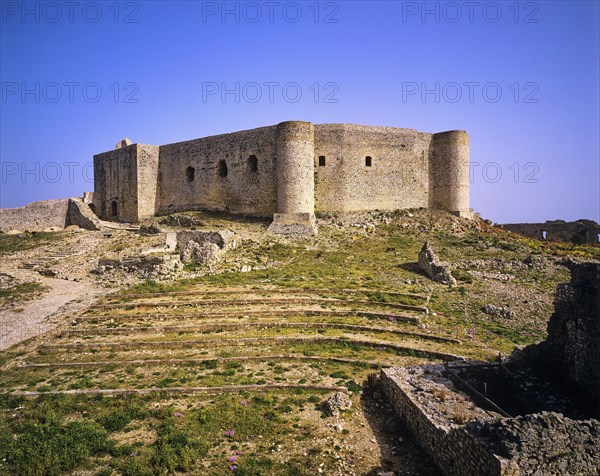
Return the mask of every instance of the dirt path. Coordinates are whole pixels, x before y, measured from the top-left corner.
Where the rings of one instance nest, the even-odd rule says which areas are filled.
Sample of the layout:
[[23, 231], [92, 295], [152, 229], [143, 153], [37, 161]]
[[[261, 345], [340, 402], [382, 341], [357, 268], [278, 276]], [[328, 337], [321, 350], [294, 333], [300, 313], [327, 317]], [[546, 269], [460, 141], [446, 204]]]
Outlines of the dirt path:
[[[23, 270], [13, 270], [5, 272], [24, 282], [36, 281], [51, 288], [38, 298], [20, 304], [16, 308], [0, 310], [0, 350], [4, 350], [24, 340], [52, 331], [65, 315], [78, 311], [90, 305], [101, 295], [108, 291], [88, 283], [71, 281], [44, 277], [35, 272]], [[19, 312], [14, 311], [19, 308]]]

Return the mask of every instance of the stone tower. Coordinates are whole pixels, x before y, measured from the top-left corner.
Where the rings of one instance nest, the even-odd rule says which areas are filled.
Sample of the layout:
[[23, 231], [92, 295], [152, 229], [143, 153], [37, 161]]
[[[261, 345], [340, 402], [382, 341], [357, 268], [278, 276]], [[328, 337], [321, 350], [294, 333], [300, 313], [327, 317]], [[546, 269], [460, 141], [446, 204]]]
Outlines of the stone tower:
[[277, 188], [277, 199], [276, 212], [273, 216], [273, 223], [269, 226], [269, 231], [275, 233], [310, 234], [316, 233], [316, 226], [314, 214], [314, 128], [312, 123], [299, 121], [286, 121], [277, 125], [276, 166]]

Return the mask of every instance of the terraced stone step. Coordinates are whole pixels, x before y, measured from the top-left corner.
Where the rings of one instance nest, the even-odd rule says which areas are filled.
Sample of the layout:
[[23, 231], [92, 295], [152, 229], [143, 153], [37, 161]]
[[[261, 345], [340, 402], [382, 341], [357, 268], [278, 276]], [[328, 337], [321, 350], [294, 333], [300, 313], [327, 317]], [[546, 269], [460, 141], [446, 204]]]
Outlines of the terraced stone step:
[[379, 333], [388, 333], [413, 337], [420, 339], [446, 343], [462, 343], [457, 339], [428, 334], [419, 333], [384, 327], [366, 326], [350, 324], [334, 323], [290, 322], [259, 322], [243, 323], [209, 324], [190, 326], [136, 326], [113, 328], [93, 328], [62, 330], [59, 337], [98, 335], [127, 335], [133, 333], [144, 333], [149, 332], [164, 333], [218, 332], [231, 330], [284, 328], [293, 329], [322, 329], [326, 328]]
[[90, 315], [80, 316], [75, 319], [78, 322], [100, 322], [105, 320], [140, 319], [191, 319], [193, 318], [202, 319], [236, 317], [252, 317], [256, 316], [269, 317], [294, 316], [302, 315], [303, 316], [354, 316], [374, 319], [387, 320], [392, 320], [417, 325], [421, 323], [420, 317], [403, 314], [393, 314], [367, 311], [327, 310], [304, 310], [270, 309], [272, 310], [232, 311], [198, 312], [190, 313], [147, 313], [134, 315], [120, 314], [96, 315]]
[[320, 337], [316, 336], [304, 337], [256, 337], [213, 339], [143, 341], [103, 342], [88, 342], [49, 344], [40, 345], [40, 349], [47, 350], [77, 350], [97, 348], [113, 348], [117, 350], [129, 348], [152, 347], [156, 348], [190, 346], [218, 347], [227, 346], [243, 346], [255, 344], [288, 343], [327, 343], [355, 345], [369, 347], [382, 350], [389, 349], [418, 356], [432, 357], [444, 360], [464, 360], [463, 356], [415, 347], [399, 345], [383, 341], [376, 341], [342, 338]]
[[25, 363], [18, 366], [19, 369], [40, 368], [64, 368], [87, 367], [95, 367], [111, 365], [123, 366], [132, 365], [175, 365], [198, 364], [206, 363], [207, 361], [230, 362], [263, 361], [284, 360], [321, 361], [362, 365], [366, 365], [372, 368], [386, 367], [390, 367], [391, 365], [379, 362], [367, 361], [356, 359], [322, 356], [308, 356], [295, 354], [288, 354], [286, 355], [245, 356], [184, 359], [140, 359], [124, 361], [115, 360], [82, 362], [64, 362], [42, 363]]
[[405, 297], [429, 302], [430, 296], [418, 294], [384, 290], [360, 288], [356, 289], [344, 288], [340, 289], [322, 288], [238, 288], [234, 289], [212, 288], [199, 288], [195, 290], [148, 293], [141, 293], [121, 294], [118, 298], [134, 298], [132, 299], [159, 297], [181, 296], [211, 294], [227, 295], [244, 293], [255, 294], [323, 294], [370, 294], [379, 293], [391, 296], [400, 297]]
[[334, 304], [357, 305], [388, 307], [398, 309], [408, 310], [427, 314], [429, 311], [427, 307], [423, 306], [416, 306], [403, 304], [365, 300], [352, 300], [325, 298], [303, 297], [296, 297], [292, 298], [284, 298], [266, 299], [262, 298], [252, 299], [213, 299], [186, 301], [154, 302], [137, 302], [125, 303], [97, 304], [90, 307], [90, 309], [127, 309], [145, 307], [157, 308], [158, 307], [171, 307], [175, 306], [179, 307], [190, 306], [200, 307], [209, 306], [218, 306], [233, 305], [240, 306], [258, 304], [272, 305], [275, 304]]
[[348, 389], [340, 386], [320, 385], [267, 384], [263, 385], [253, 384], [248, 385], [217, 386], [213, 387], [206, 386], [200, 387], [153, 387], [140, 389], [136, 388], [100, 389], [78, 389], [46, 391], [42, 392], [34, 391], [17, 391], [11, 392], [11, 396], [18, 397], [33, 398], [45, 395], [116, 395], [161, 393], [174, 394], [182, 394], [184, 395], [202, 393], [213, 394], [269, 391], [275, 389], [309, 390], [339, 392], [349, 393]]

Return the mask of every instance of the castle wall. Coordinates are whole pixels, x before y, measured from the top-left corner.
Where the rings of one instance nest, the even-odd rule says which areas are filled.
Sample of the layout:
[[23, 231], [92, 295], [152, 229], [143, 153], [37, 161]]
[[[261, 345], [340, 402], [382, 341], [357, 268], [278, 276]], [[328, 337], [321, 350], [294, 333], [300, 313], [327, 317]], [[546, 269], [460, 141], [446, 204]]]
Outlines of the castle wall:
[[[425, 207], [429, 206], [429, 150], [432, 134], [418, 132], [412, 129], [403, 129], [387, 127], [377, 127], [343, 124], [315, 125], [315, 199], [317, 211], [354, 211], [380, 209], [385, 210]], [[325, 157], [325, 165], [319, 165], [320, 156]], [[366, 157], [371, 157], [371, 166], [366, 166]]]
[[136, 221], [155, 214], [201, 209], [260, 216], [271, 216], [276, 213], [282, 221], [310, 220], [315, 210], [326, 212], [338, 211], [389, 210], [408, 208], [431, 207], [457, 212], [469, 211], [469, 139], [465, 131], [451, 131], [437, 134], [423, 133], [408, 129], [341, 124], [313, 125], [309, 122], [289, 121], [278, 125], [214, 136], [160, 146], [120, 144], [121, 148], [95, 156], [95, 204], [101, 218], [110, 219], [117, 203], [117, 219], [121, 221]]
[[[94, 197], [100, 208], [96, 210], [100, 218], [104, 219], [127, 222], [138, 222], [138, 196], [137, 161], [138, 143], [94, 156]], [[116, 215], [114, 212], [113, 201], [116, 205]]]
[[148, 217], [154, 216], [156, 208], [158, 185], [159, 146], [137, 144], [137, 183], [142, 185], [138, 187], [137, 193], [138, 209], [138, 221]]
[[[160, 146], [159, 189], [156, 206], [158, 214], [181, 210], [205, 209], [247, 214], [269, 216], [276, 212], [277, 194], [275, 164], [276, 144], [276, 126], [267, 127], [198, 139]], [[189, 167], [193, 168], [194, 177], [191, 181], [191, 172], [186, 173]]]

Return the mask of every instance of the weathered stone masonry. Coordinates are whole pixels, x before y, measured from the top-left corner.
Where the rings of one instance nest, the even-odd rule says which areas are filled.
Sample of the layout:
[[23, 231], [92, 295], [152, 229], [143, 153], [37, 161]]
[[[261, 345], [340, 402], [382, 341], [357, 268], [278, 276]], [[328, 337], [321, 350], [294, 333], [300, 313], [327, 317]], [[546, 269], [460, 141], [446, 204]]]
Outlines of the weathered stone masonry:
[[424, 207], [437, 208], [464, 215], [469, 215], [469, 138], [465, 131], [452, 131], [435, 134], [408, 129], [341, 124], [314, 125], [308, 122], [290, 121], [276, 125], [159, 146], [136, 144], [120, 141], [117, 149], [94, 156], [94, 204], [100, 218], [135, 222], [154, 215], [178, 211], [203, 209], [258, 216], [275, 216], [275, 221], [292, 222], [311, 218], [315, 212], [381, 210]]

